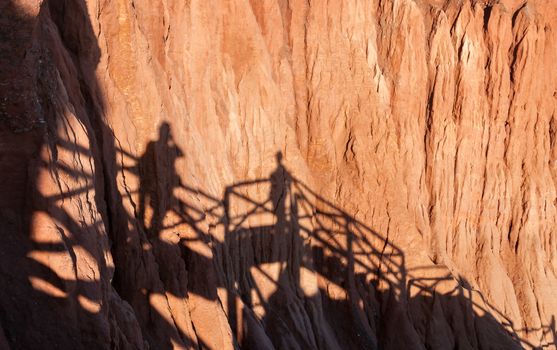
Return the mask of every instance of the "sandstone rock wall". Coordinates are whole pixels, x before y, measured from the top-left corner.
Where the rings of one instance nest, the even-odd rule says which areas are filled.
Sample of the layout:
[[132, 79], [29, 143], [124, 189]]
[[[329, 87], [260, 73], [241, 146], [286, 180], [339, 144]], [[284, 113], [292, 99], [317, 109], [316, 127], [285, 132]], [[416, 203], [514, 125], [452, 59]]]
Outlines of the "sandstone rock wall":
[[10, 0], [0, 2], [0, 339], [0, 348], [243, 349], [483, 349], [556, 348], [557, 300], [556, 181], [557, 5], [549, 0], [508, 1], [398, 0], [309, 1], [305, 0], [73, 0]]

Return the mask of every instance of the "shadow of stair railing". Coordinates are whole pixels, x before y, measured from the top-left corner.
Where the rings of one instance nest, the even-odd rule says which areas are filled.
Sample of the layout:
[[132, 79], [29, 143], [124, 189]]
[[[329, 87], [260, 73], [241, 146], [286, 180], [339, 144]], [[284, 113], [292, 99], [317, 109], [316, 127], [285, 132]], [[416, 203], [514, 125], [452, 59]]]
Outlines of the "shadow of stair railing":
[[[361, 348], [396, 347], [397, 341], [391, 339], [382, 322], [392, 311], [393, 304], [402, 309], [408, 304], [420, 304], [420, 312], [427, 316], [434, 299], [446, 299], [461, 306], [453, 311], [472, 317], [464, 329], [472, 340], [463, 339], [473, 347], [482, 347], [491, 342], [505, 348], [535, 347], [532, 343], [522, 338], [492, 305], [482, 307], [464, 296], [465, 288], [461, 286], [460, 293], [438, 294], [435, 285], [443, 280], [456, 280], [450, 275], [431, 284], [424, 283], [428, 278], [410, 276], [406, 270], [404, 252], [385, 237], [320, 195], [290, 173], [282, 163], [282, 156], [277, 154], [277, 168], [266, 178], [239, 182], [225, 188], [221, 199], [203, 190], [183, 184], [177, 174], [170, 175], [172, 185], [166, 194], [177, 197], [166, 203], [175, 203], [159, 211], [159, 224], [147, 223], [149, 227], [159, 226], [150, 239], [155, 239], [161, 230], [176, 229], [178, 233], [185, 225], [195, 233], [193, 237], [180, 237], [187, 265], [199, 265], [216, 271], [210, 283], [205, 283], [197, 290], [194, 282], [183, 297], [194, 294], [222, 304], [238, 345], [243, 348], [288, 348], [295, 345], [305, 348]], [[426, 345], [429, 331], [418, 324], [410, 324], [412, 337]], [[193, 242], [200, 243], [213, 253], [211, 259], [188, 246]], [[169, 225], [161, 224], [169, 211], [180, 219]], [[420, 292], [410, 298], [408, 289], [420, 287]], [[216, 289], [227, 290], [226, 302]], [[474, 316], [479, 309], [484, 314]], [[452, 331], [459, 332], [457, 325]]]

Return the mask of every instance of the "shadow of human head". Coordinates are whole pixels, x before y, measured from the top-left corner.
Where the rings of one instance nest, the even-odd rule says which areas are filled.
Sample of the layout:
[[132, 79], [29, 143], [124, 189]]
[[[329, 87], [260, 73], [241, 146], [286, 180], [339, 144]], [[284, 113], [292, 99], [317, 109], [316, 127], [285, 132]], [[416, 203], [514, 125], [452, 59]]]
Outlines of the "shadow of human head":
[[168, 140], [172, 138], [170, 126], [168, 122], [164, 122], [160, 125], [159, 130], [159, 140]]
[[185, 156], [181, 149], [176, 143], [170, 126], [167, 122], [163, 122], [159, 128], [159, 143], [158, 148], [160, 153], [162, 157], [168, 157], [167, 165], [171, 167], [171, 169], [174, 173], [172, 178], [178, 178], [175, 168], [175, 161], [179, 158]]
[[278, 165], [282, 165], [283, 155], [281, 151], [278, 151], [275, 155], [276, 160]]

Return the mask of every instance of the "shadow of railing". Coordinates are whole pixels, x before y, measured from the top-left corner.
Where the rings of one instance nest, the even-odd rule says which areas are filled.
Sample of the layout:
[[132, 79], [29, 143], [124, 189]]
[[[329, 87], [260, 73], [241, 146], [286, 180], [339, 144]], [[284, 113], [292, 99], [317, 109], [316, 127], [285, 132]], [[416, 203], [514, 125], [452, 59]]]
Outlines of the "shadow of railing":
[[[499, 310], [482, 295], [481, 291], [474, 289], [466, 279], [448, 274], [443, 270], [444, 275], [437, 277], [423, 277], [424, 274], [433, 270], [437, 267], [416, 267], [408, 271], [409, 277], [406, 288], [410, 291], [417, 289], [412, 294], [417, 295], [412, 299], [428, 299], [432, 301], [436, 299], [443, 299], [445, 303], [455, 303], [461, 305], [468, 315], [473, 315], [473, 323], [476, 328], [490, 329], [490, 333], [499, 333], [499, 335], [508, 335], [512, 342], [502, 342], [504, 348], [519, 347], [533, 349], [539, 349], [554, 348], [557, 344], [557, 334], [554, 316], [549, 324], [538, 327], [524, 327], [515, 325], [512, 319]], [[449, 281], [453, 288], [441, 294], [437, 292], [438, 286]], [[538, 343], [531, 340], [531, 334], [538, 338]], [[477, 343], [473, 343], [474, 347], [482, 347]], [[436, 268], [442, 270], [441, 266]]]
[[[348, 325], [352, 319], [357, 330], [361, 329], [360, 334], [370, 335], [359, 345], [376, 346], [377, 342], [370, 327], [374, 323], [358, 306], [363, 302], [357, 287], [357, 278], [377, 288], [383, 283], [384, 288], [403, 296], [405, 276], [404, 257], [401, 250], [361, 222], [317, 194], [301, 181], [289, 174], [280, 163], [271, 178], [237, 183], [226, 188], [224, 196], [225, 229], [224, 256], [240, 259], [242, 263], [229, 262], [225, 270], [227, 277], [236, 276], [228, 281], [228, 288], [234, 288], [238, 281], [248, 281], [244, 285], [236, 288], [235, 292], [241, 295], [244, 304], [252, 308], [254, 303], [249, 296], [254, 288], [259, 299], [263, 298], [250, 271], [255, 268], [262, 275], [277, 284], [277, 295], [269, 298], [271, 304], [277, 298], [276, 307], [284, 300], [288, 300], [287, 292], [282, 293], [280, 289], [288, 289], [289, 293], [305, 297], [301, 287], [302, 271], [317, 275], [322, 281], [316, 283], [323, 287], [334, 285], [348, 295], [343, 306], [351, 316], [343, 318]], [[249, 196], [250, 187], [268, 188], [269, 196], [260, 201]], [[281, 270], [272, 277], [263, 271], [260, 266], [273, 263], [282, 263]], [[270, 224], [255, 226], [247, 223], [260, 216], [268, 216]], [[239, 202], [234, 206], [244, 212], [235, 215], [231, 210], [232, 202]], [[328, 294], [316, 290], [318, 297]], [[233, 324], [239, 333], [242, 327]], [[320, 300], [321, 304], [325, 304], [330, 300]], [[272, 314], [274, 310], [264, 310]], [[229, 310], [236, 310], [233, 305]], [[272, 325], [268, 331], [272, 333]]]
[[[447, 298], [468, 301], [463, 295], [439, 295], [435, 290], [435, 285], [416, 284], [424, 278], [410, 278], [406, 270], [403, 251], [383, 236], [315, 192], [307, 185], [289, 173], [278, 158], [277, 168], [268, 178], [239, 182], [225, 188], [222, 198], [180, 183], [177, 189], [182, 195], [175, 208], [168, 208], [182, 220], [160, 229], [176, 228], [183, 224], [190, 226], [196, 234], [195, 238], [187, 238], [184, 242], [199, 241], [211, 248], [214, 261], [204, 261], [203, 266], [216, 265], [221, 275], [212, 287], [226, 289], [228, 293], [227, 317], [240, 345], [250, 348], [249, 334], [260, 333], [248, 330], [255, 323], [269, 338], [262, 341], [272, 344], [280, 344], [285, 331], [296, 335], [297, 330], [290, 327], [276, 332], [277, 324], [288, 318], [284, 313], [284, 305], [293, 295], [306, 300], [318, 298], [320, 310], [304, 310], [312, 327], [319, 328], [318, 321], [307, 315], [325, 314], [330, 324], [324, 332], [336, 328], [349, 328], [344, 335], [354, 332], [366, 335], [351, 345], [376, 347], [382, 343], [381, 315], [389, 312], [385, 302], [403, 304], [422, 298]], [[508, 346], [517, 347], [519, 343], [532, 348], [532, 343], [520, 337], [520, 331], [513, 330], [512, 323], [500, 322], [501, 317], [489, 316], [492, 311], [503, 317], [492, 305], [482, 307], [473, 302], [469, 307], [456, 311], [473, 313], [479, 308], [486, 316], [476, 318], [503, 338], [509, 337], [510, 341], [500, 341]], [[324, 344], [306, 334], [297, 334], [299, 344], [306, 347], [327, 348]], [[303, 285], [303, 270], [316, 276], [318, 288], [311, 294]], [[223, 240], [215, 239], [208, 230], [199, 226], [206, 221], [211, 222], [212, 230], [223, 231]], [[265, 279], [277, 289], [271, 297], [259, 287], [260, 279]], [[414, 287], [421, 286], [420, 296], [409, 298], [406, 286]], [[210, 300], [218, 299], [217, 292], [196, 292]], [[193, 198], [205, 204], [199, 208], [186, 199]], [[190, 251], [186, 254], [195, 259], [208, 259]], [[331, 296], [331, 288], [344, 295], [339, 299]], [[342, 319], [349, 327], [335, 324], [335, 318]], [[267, 268], [273, 264], [281, 265], [276, 270]], [[448, 275], [447, 280], [456, 280]]]

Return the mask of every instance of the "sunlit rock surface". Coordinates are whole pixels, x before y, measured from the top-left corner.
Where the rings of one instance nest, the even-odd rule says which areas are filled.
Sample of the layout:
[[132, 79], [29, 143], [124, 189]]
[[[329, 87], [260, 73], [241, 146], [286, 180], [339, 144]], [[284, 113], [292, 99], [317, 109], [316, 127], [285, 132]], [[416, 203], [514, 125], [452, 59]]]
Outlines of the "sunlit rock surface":
[[272, 0], [5, 0], [0, 3], [0, 349], [488, 349], [555, 348], [557, 336], [557, 162], [557, 3], [550, 0], [364, 0], [342, 1]]

